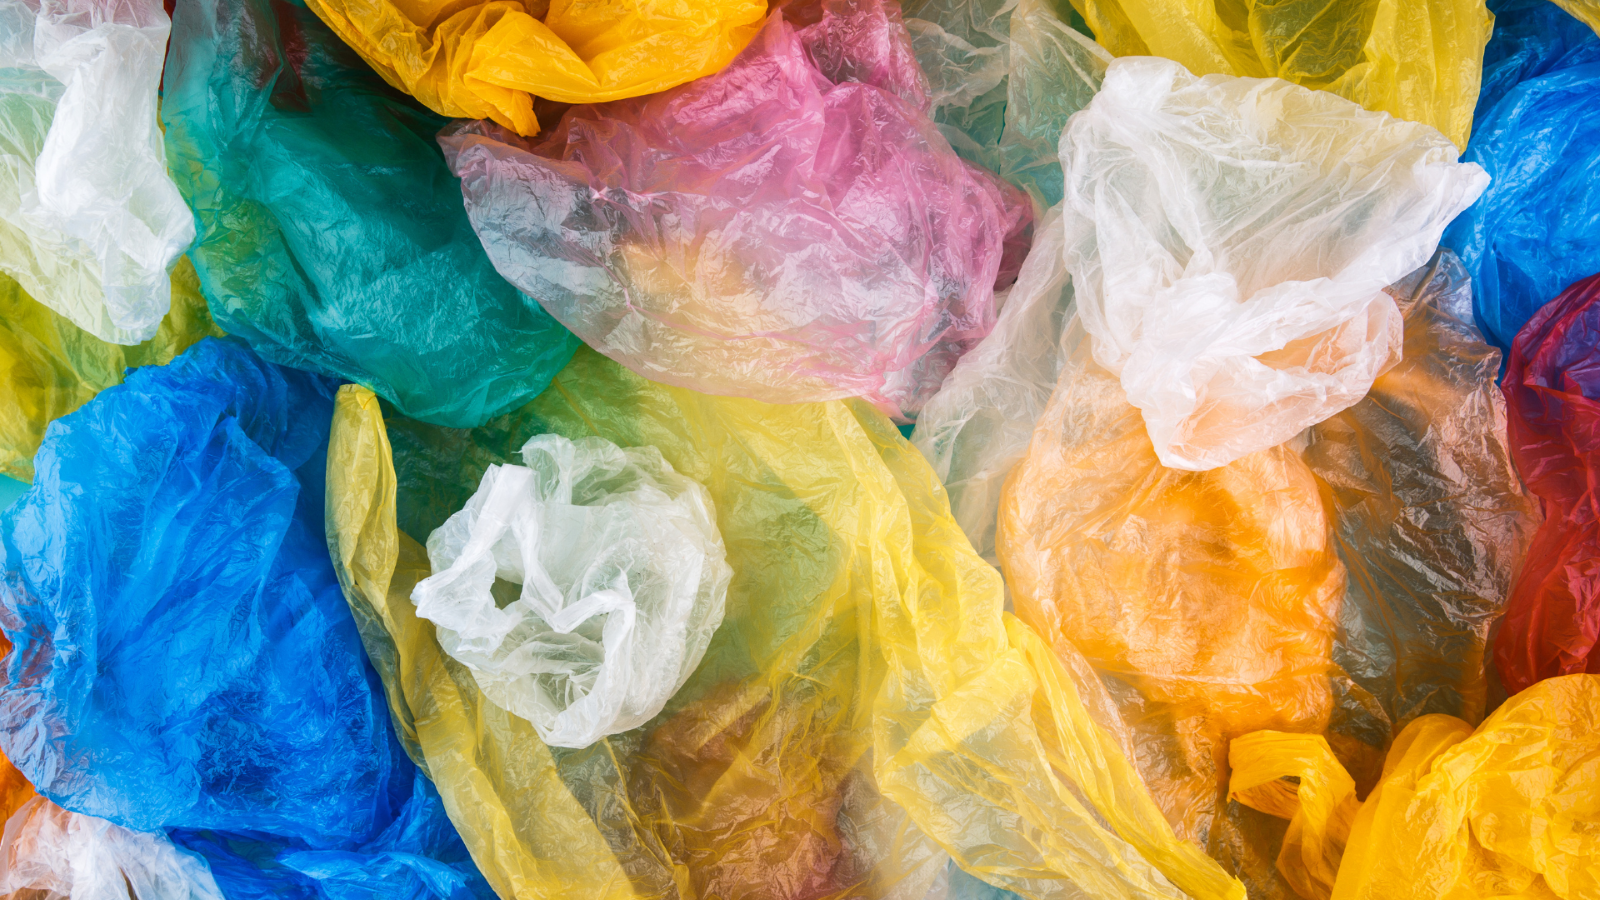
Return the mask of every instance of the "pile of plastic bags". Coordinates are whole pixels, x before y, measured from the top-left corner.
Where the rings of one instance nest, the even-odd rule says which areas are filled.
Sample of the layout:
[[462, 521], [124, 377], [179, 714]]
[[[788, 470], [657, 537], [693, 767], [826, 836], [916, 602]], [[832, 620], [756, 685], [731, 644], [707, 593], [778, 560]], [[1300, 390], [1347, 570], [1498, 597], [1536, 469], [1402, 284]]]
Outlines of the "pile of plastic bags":
[[1579, 0], [1220, 2], [1212, 0], [548, 0], [174, 0], [0, 0], [0, 897], [82, 900], [555, 900], [1162, 898], [1208, 900], [1600, 897], [1600, 514], [1588, 489], [1600, 467], [1600, 14]]

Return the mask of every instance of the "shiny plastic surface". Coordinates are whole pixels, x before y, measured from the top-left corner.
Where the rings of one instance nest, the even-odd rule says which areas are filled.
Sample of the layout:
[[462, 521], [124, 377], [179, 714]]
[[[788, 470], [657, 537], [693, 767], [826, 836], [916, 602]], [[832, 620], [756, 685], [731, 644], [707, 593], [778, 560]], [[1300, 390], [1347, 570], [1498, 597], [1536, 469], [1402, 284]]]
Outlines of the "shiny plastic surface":
[[17, 898], [41, 897], [68, 900], [224, 900], [204, 861], [177, 849], [165, 835], [134, 832], [100, 819], [63, 810], [43, 797], [35, 796], [6, 821], [0, 847], [0, 897]]

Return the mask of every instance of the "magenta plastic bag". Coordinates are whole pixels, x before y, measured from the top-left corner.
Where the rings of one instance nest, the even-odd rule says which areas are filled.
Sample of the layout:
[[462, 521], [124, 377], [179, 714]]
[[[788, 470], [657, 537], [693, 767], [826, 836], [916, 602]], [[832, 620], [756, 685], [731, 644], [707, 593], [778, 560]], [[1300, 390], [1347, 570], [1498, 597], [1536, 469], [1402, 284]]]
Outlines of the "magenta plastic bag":
[[797, 29], [778, 14], [724, 72], [651, 97], [572, 108], [548, 138], [529, 143], [481, 123], [440, 139], [462, 186], [471, 220], [498, 270], [590, 345], [652, 380], [712, 393], [789, 403], [861, 395], [891, 414], [908, 417], [935, 391], [958, 357], [989, 332], [995, 320], [994, 290], [1013, 281], [1031, 236], [1032, 208], [1021, 192], [956, 156], [927, 115], [927, 92], [896, 7], [869, 0], [826, 3], [817, 22]]

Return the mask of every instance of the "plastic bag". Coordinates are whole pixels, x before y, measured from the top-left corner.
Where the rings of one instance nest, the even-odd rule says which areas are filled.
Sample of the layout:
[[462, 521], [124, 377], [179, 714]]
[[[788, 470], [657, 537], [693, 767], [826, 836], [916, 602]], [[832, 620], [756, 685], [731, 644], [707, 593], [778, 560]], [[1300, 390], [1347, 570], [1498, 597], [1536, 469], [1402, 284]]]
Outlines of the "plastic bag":
[[651, 98], [576, 108], [537, 146], [466, 131], [441, 139], [466, 195], [469, 215], [499, 269], [590, 345], [653, 380], [713, 393], [788, 403], [862, 395], [892, 414], [914, 415], [961, 355], [993, 328], [995, 288], [1013, 281], [1031, 233], [1031, 208], [1020, 193], [958, 158], [927, 118], [923, 84], [895, 10], [863, 0], [829, 4], [816, 24], [796, 30], [777, 15], [728, 70]]
[[157, 0], [3, 0], [0, 11], [0, 123], [0, 269], [21, 283], [30, 295], [100, 339], [119, 344], [136, 344], [153, 338], [170, 304], [168, 270], [195, 238], [193, 217], [167, 173], [157, 115], [157, 94], [170, 23]]
[[[453, 432], [394, 417], [386, 424], [369, 392], [349, 386], [338, 397], [328, 474], [331, 545], [343, 584], [403, 729], [434, 777], [453, 819], [501, 897], [921, 897], [951, 856], [986, 880], [1034, 896], [1243, 897], [1242, 889], [1196, 849], [1174, 839], [1110, 732], [1093, 724], [1092, 701], [1037, 636], [1003, 613], [999, 577], [968, 549], [919, 454], [864, 404], [765, 405], [652, 384], [584, 350], [549, 391], [524, 409], [472, 432]], [[651, 723], [583, 750], [550, 748], [529, 724], [486, 701], [467, 671], [448, 657], [408, 599], [414, 583], [430, 574], [421, 547], [395, 524], [426, 534], [469, 497], [487, 465], [504, 462], [529, 433], [601, 436], [622, 446], [654, 445], [675, 470], [705, 485], [714, 503], [733, 573], [724, 618], [694, 675]]]
[[578, 342], [536, 304], [497, 276], [470, 228], [458, 191], [433, 140], [442, 121], [386, 86], [312, 14], [283, 0], [182, 0], [177, 5], [162, 108], [171, 168], [200, 221], [201, 239], [191, 253], [216, 322], [273, 361], [366, 384], [411, 415], [448, 425], [473, 426], [529, 399], [565, 364]]
[[[343, 897], [314, 866], [366, 867], [399, 897], [487, 895], [486, 887], [398, 742], [329, 561], [323, 527], [323, 479], [333, 388], [324, 378], [263, 363], [238, 344], [208, 338], [166, 366], [144, 367], [52, 426], [36, 458], [36, 483], [0, 520], [0, 625], [16, 648], [7, 658], [8, 685], [0, 689], [0, 747], [41, 793], [65, 808], [139, 831], [168, 830], [177, 843], [207, 857], [217, 881], [230, 896]], [[403, 881], [385, 875], [400, 866], [420, 873]]]
[[1600, 274], [1578, 282], [1538, 312], [1515, 340], [1502, 386], [1510, 413], [1509, 439], [1518, 470], [1539, 502], [1544, 516], [1515, 585], [1496, 641], [1495, 662], [1508, 691], [1517, 692], [1546, 677], [1583, 672], [1600, 673], [1600, 565], [1600, 517], [1589, 484], [1600, 467], [1600, 335]]
[[26, 481], [33, 478], [33, 457], [50, 422], [75, 410], [105, 388], [121, 382], [125, 368], [166, 363], [201, 337], [222, 335], [211, 320], [191, 265], [182, 259], [171, 274], [172, 305], [153, 339], [132, 348], [106, 343], [86, 333], [65, 318], [29, 297], [16, 282], [0, 273], [0, 473]]
[[1308, 88], [1330, 91], [1373, 111], [1433, 126], [1462, 148], [1467, 146], [1481, 72], [1480, 59], [1494, 22], [1481, 0], [1421, 0], [1397, 5], [1381, 0], [1318, 0], [1290, 3], [1267, 0], [1071, 0], [1099, 41], [1115, 56], [1160, 56], [1175, 60], [1196, 75], [1220, 74], [1282, 78]]
[[1146, 58], [1113, 61], [1102, 89], [1062, 136], [1066, 260], [1083, 323], [1093, 339], [1095, 360], [1115, 374], [1142, 415], [1163, 466], [1203, 471], [1272, 447], [1359, 400], [1399, 350], [1400, 318], [1383, 288], [1429, 261], [1445, 225], [1481, 193], [1488, 179], [1478, 167], [1455, 163], [1456, 150], [1433, 129], [1367, 111], [1331, 95], [1276, 81], [1190, 75], [1171, 61]]
[[1497, 29], [1485, 53], [1483, 98], [1477, 109], [1474, 139], [1462, 158], [1485, 168], [1494, 179], [1480, 200], [1452, 223], [1442, 241], [1460, 255], [1478, 288], [1477, 322], [1494, 344], [1506, 350], [1538, 308], [1576, 281], [1600, 270], [1600, 188], [1591, 174], [1600, 168], [1600, 105], [1594, 101], [1600, 89], [1600, 36], [1544, 0], [1497, 4]]
[[731, 574], [706, 489], [679, 474], [651, 447], [622, 449], [598, 436], [569, 441], [558, 435], [538, 435], [521, 447], [525, 466], [491, 465], [468, 505], [431, 534], [426, 545], [434, 575], [418, 583], [412, 595], [419, 616], [434, 623], [443, 651], [470, 669], [488, 700], [533, 723], [542, 741], [556, 747], [583, 748], [608, 735], [628, 731], [654, 718], [694, 671], [722, 618]]
[[432, 0], [422, 2], [311, 0], [307, 4], [390, 84], [413, 95], [438, 114], [458, 118], [488, 118], [528, 136], [539, 130], [532, 97], [567, 103], [591, 103], [652, 94], [719, 71], [738, 54], [762, 26], [767, 6], [765, 0], [644, 0], [628, 3], [586, 3], [575, 0], [472, 0], [466, 4]]
[[1596, 3], [1595, 0], [1553, 0], [1560, 8], [1589, 26], [1594, 31], [1600, 34], [1600, 3]]
[[1416, 719], [1397, 737], [1385, 762], [1382, 780], [1362, 804], [1356, 801], [1355, 785], [1320, 737], [1263, 732], [1244, 736], [1232, 742], [1230, 795], [1251, 807], [1291, 821], [1279, 864], [1308, 900], [1454, 900], [1481, 897], [1590, 897], [1599, 892], [1600, 810], [1594, 799], [1600, 792], [1594, 763], [1600, 744], [1592, 725], [1600, 711], [1600, 677], [1576, 675], [1547, 680], [1511, 698], [1477, 728], [1450, 716], [1432, 715]]
[[6, 821], [3, 841], [0, 845], [0, 895], [18, 898], [39, 895], [67, 900], [223, 900], [223, 896], [204, 862], [177, 849], [164, 835], [133, 832], [101, 819], [69, 812], [41, 797], [34, 797]]

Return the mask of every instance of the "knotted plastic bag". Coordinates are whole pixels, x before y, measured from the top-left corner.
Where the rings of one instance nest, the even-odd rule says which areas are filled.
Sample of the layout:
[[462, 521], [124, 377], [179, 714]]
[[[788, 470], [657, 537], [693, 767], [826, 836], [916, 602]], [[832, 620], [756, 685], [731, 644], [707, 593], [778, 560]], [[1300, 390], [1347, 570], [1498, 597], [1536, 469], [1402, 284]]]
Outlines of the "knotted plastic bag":
[[1175, 60], [1196, 75], [1222, 74], [1281, 78], [1308, 88], [1330, 91], [1370, 110], [1433, 126], [1461, 148], [1467, 147], [1481, 71], [1480, 60], [1494, 21], [1480, 0], [1424, 0], [1393, 5], [1381, 0], [1314, 0], [1292, 3], [1259, 0], [1072, 0], [1100, 43], [1115, 56], [1159, 56]]
[[203, 860], [177, 849], [165, 835], [134, 832], [101, 819], [67, 811], [36, 795], [7, 820], [0, 846], [0, 894], [9, 897], [58, 897], [67, 900], [223, 900], [223, 896]]
[[20, 282], [30, 295], [100, 339], [119, 344], [136, 344], [153, 338], [170, 305], [168, 270], [195, 238], [193, 217], [166, 171], [162, 135], [157, 124], [157, 93], [170, 23], [157, 0], [3, 0], [0, 13], [0, 171], [0, 270]]
[[[382, 416], [371, 394], [349, 386], [339, 396], [328, 471], [331, 542], [341, 579], [408, 740], [427, 765], [476, 859], [502, 897], [922, 897], [951, 856], [987, 881], [1031, 895], [1243, 897], [1242, 889], [1196, 849], [1174, 839], [1115, 739], [1090, 716], [1095, 701], [1036, 636], [1003, 613], [1000, 580], [970, 549], [948, 513], [931, 470], [883, 417], [861, 403], [784, 405], [710, 397], [645, 381], [586, 349], [533, 405], [467, 433]], [[623, 447], [655, 446], [676, 471], [707, 487], [733, 571], [724, 619], [694, 674], [653, 721], [582, 750], [551, 748], [527, 722], [488, 702], [466, 669], [444, 654], [432, 625], [416, 616], [409, 594], [430, 573], [421, 546], [395, 524], [425, 535], [469, 499], [487, 465], [507, 462], [528, 435], [545, 431], [575, 440], [596, 434]]]
[[170, 166], [200, 222], [200, 240], [191, 254], [216, 322], [273, 361], [366, 384], [413, 416], [450, 425], [473, 426], [525, 401], [541, 390], [567, 360], [578, 342], [536, 304], [497, 276], [469, 225], [458, 190], [433, 139], [445, 122], [387, 87], [310, 12], [281, 0], [184, 0], [177, 4], [162, 105]]
[[434, 623], [443, 650], [470, 669], [483, 693], [495, 704], [533, 723], [542, 741], [555, 747], [583, 748], [608, 735], [630, 730], [654, 718], [694, 671], [722, 617], [731, 575], [706, 489], [679, 474], [652, 447], [622, 449], [598, 436], [570, 441], [558, 435], [538, 435], [521, 447], [525, 465], [491, 465], [468, 505], [428, 536], [428, 556], [435, 574], [419, 583], [412, 595], [418, 615]]
[[768, 6], [764, 0], [645, 0], [629, 3], [585, 3], [574, 0], [472, 0], [468, 3], [329, 0], [309, 0], [308, 5], [390, 84], [413, 95], [435, 112], [448, 117], [489, 119], [528, 136], [540, 130], [533, 103], [535, 97], [565, 103], [591, 103], [652, 94], [719, 71], [739, 53], [760, 28]]
[[1204, 471], [1276, 445], [1359, 400], [1397, 354], [1401, 319], [1383, 288], [1430, 260], [1445, 225], [1481, 193], [1488, 179], [1477, 166], [1457, 164], [1455, 149], [1434, 129], [1368, 111], [1337, 97], [1276, 80], [1192, 76], [1170, 60], [1139, 58], [1113, 61], [1101, 90], [1060, 139], [1065, 175], [1065, 262], [1097, 362], [1117, 375], [1132, 404], [1139, 408], [1163, 466]]
[[723, 72], [654, 97], [572, 109], [553, 133], [533, 146], [480, 127], [441, 139], [461, 182], [474, 225], [499, 270], [590, 345], [653, 380], [713, 393], [787, 403], [862, 395], [891, 414], [911, 416], [935, 390], [957, 358], [989, 332], [995, 320], [994, 289], [1012, 282], [1031, 233], [1031, 208], [1021, 193], [957, 157], [927, 117], [924, 85], [895, 9], [871, 0], [840, 0], [825, 7], [819, 22], [797, 30], [776, 14], [741, 56]]

